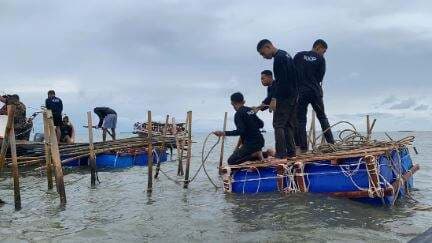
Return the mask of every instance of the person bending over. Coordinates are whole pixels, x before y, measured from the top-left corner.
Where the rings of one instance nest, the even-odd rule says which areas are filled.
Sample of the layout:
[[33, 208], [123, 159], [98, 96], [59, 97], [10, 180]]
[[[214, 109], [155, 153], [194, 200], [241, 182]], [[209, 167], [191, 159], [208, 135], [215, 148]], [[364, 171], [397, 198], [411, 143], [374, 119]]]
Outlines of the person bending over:
[[276, 48], [269, 40], [263, 38], [257, 45], [257, 52], [266, 59], [274, 59], [273, 66], [273, 72], [275, 80], [274, 94], [272, 95], [269, 108], [274, 111], [273, 120], [273, 125], [275, 132], [276, 157], [279, 158], [295, 157], [296, 153], [294, 139], [296, 123], [296, 109], [298, 97], [297, 74], [292, 58], [287, 52]]
[[264, 146], [264, 139], [260, 131], [260, 130], [264, 125], [263, 121], [259, 119], [255, 113], [251, 108], [244, 105], [245, 103], [243, 95], [238, 92], [231, 95], [231, 103], [236, 112], [234, 117], [234, 121], [236, 126], [236, 130], [223, 132], [224, 131], [217, 131], [213, 132], [217, 137], [226, 136], [240, 136], [241, 144], [233, 153], [228, 159], [228, 164], [231, 165], [239, 164], [246, 161], [254, 160], [258, 157], [261, 152], [261, 150]]
[[[117, 114], [113, 109], [106, 107], [98, 107], [94, 108], [94, 113], [98, 114], [99, 119], [98, 128], [102, 128], [103, 132], [103, 140], [105, 143], [106, 139], [106, 135], [107, 133], [112, 137], [112, 141], [116, 139], [116, 135], [115, 131], [117, 120]], [[111, 129], [111, 132], [108, 131], [108, 129]]]

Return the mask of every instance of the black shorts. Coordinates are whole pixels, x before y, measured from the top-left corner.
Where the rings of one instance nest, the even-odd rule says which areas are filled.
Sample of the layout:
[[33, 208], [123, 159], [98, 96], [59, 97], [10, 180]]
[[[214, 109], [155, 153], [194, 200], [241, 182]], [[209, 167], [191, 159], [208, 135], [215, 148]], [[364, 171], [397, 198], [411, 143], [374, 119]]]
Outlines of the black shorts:
[[53, 120], [54, 126], [61, 126], [62, 124], [62, 115], [57, 113], [53, 113]]

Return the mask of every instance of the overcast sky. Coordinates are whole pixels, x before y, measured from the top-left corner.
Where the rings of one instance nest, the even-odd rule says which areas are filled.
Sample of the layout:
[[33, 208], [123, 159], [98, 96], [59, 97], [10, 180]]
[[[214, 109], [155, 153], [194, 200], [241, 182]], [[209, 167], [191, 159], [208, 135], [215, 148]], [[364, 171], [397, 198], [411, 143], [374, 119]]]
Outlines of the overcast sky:
[[[376, 130], [432, 130], [431, 66], [432, 42], [432, 1], [297, 1], [226, 1], [222, 0], [208, 1], [171, 0], [167, 1], [101, 1], [64, 1], [52, 0], [36, 1], [0, 0], [0, 79], [2, 92], [19, 94], [31, 112], [42, 105], [49, 89], [55, 89], [59, 97], [63, 99], [65, 113], [70, 115], [76, 126], [82, 126], [86, 120], [85, 112], [96, 106], [109, 106], [118, 111], [120, 131], [130, 131], [134, 122], [146, 120], [146, 110], [152, 110], [154, 119], [162, 120], [167, 113], [183, 121], [187, 110], [193, 110], [195, 130], [208, 131], [222, 127], [223, 112], [228, 110], [231, 120], [234, 113], [229, 103], [229, 95], [237, 90], [244, 93], [248, 105], [258, 105], [267, 92], [260, 85], [259, 75], [261, 71], [272, 67], [272, 61], [265, 60], [256, 53], [256, 43], [263, 38], [268, 38], [279, 48], [287, 51], [292, 55], [299, 51], [310, 49], [314, 39], [321, 38], [327, 41], [329, 48], [326, 54], [327, 70], [324, 80], [324, 95], [327, 112], [331, 123], [347, 120], [364, 126], [364, 114], [370, 114], [378, 119]], [[271, 114], [261, 113], [267, 128], [271, 130]]]

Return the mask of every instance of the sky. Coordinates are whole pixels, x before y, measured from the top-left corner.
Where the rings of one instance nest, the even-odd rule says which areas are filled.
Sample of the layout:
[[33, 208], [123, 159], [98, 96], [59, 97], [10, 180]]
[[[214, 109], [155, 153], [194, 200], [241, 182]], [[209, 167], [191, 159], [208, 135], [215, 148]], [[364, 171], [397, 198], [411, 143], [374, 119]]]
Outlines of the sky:
[[[260, 83], [260, 71], [272, 68], [272, 61], [263, 59], [255, 50], [259, 39], [268, 38], [279, 48], [285, 50], [293, 56], [299, 51], [310, 50], [313, 42], [319, 38], [325, 39], [329, 46], [326, 56], [327, 70], [324, 80], [324, 99], [330, 123], [347, 120], [364, 129], [366, 113], [377, 119], [375, 131], [404, 130], [432, 130], [432, 104], [430, 79], [432, 46], [432, 2], [428, 1], [288, 1], [164, 0], [160, 1], [92, 0], [61, 1], [55, 0], [34, 1], [2, 0], [0, 4], [0, 92], [5, 93], [17, 93], [27, 106], [29, 113], [36, 111], [43, 104], [49, 89], [54, 89], [64, 104], [64, 113], [70, 116], [76, 128], [86, 124], [86, 112], [97, 106], [110, 106], [119, 114], [119, 131], [131, 131], [134, 122], [146, 120], [147, 111], [151, 109], [154, 120], [163, 121], [166, 114], [183, 121], [188, 110], [193, 110], [193, 126], [195, 131], [211, 131], [222, 127], [224, 111], [229, 112], [229, 127], [233, 127], [233, 110], [228, 99], [231, 93], [239, 91], [245, 95], [247, 106], [259, 105], [267, 93]], [[271, 130], [271, 114], [265, 112], [258, 115], [265, 121], [267, 130]]]

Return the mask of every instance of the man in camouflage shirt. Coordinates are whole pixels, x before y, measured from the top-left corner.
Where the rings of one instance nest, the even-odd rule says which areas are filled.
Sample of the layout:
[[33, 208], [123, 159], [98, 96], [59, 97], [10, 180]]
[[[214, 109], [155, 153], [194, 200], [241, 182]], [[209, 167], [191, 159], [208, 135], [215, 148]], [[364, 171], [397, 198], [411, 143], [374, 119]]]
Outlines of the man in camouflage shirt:
[[29, 140], [30, 133], [33, 125], [31, 119], [27, 119], [26, 114], [26, 107], [20, 100], [18, 95], [14, 94], [6, 97], [2, 96], [0, 99], [1, 103], [2, 102], [6, 104], [0, 109], [0, 114], [3, 115], [7, 115], [7, 105], [15, 105], [14, 120], [14, 128], [15, 136], [17, 140]]

